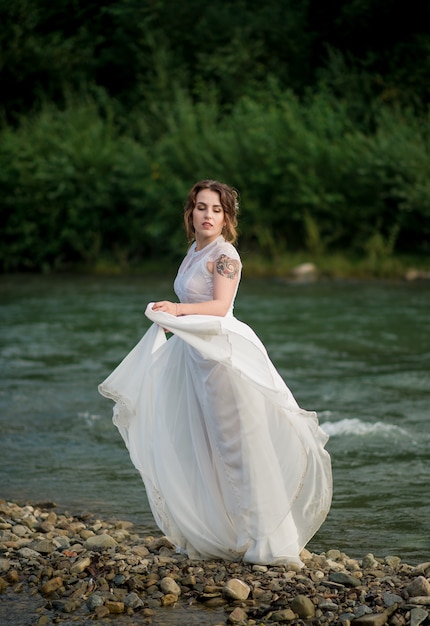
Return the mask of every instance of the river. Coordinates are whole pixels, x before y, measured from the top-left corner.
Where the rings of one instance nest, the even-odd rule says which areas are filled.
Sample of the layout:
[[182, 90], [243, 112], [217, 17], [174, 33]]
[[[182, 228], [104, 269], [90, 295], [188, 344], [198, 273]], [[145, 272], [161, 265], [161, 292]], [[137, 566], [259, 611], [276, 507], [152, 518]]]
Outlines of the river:
[[[371, 551], [375, 556], [397, 555], [413, 564], [430, 558], [430, 285], [425, 283], [332, 281], [297, 285], [275, 280], [243, 279], [236, 302], [235, 316], [252, 326], [266, 346], [272, 359], [303, 409], [317, 410], [323, 429], [331, 436], [327, 445], [333, 464], [334, 490], [333, 503], [328, 518], [307, 548], [318, 553], [335, 547], [358, 559]], [[122, 441], [111, 421], [111, 403], [97, 394], [97, 387], [150, 326], [143, 313], [147, 302], [172, 297], [172, 275], [167, 277], [5, 276], [0, 278], [0, 429], [0, 497], [20, 503], [52, 501], [74, 513], [83, 511], [129, 519], [152, 532], [155, 528], [139, 475], [132, 466]]]

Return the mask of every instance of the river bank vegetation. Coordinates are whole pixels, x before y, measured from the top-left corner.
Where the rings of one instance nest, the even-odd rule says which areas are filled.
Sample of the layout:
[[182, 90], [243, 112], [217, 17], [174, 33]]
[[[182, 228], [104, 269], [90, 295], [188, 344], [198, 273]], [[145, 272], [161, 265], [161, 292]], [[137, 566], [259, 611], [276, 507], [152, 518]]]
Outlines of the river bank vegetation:
[[278, 274], [294, 260], [311, 260], [331, 274], [398, 276], [408, 267], [428, 268], [430, 245], [430, 180], [429, 115], [430, 33], [425, 29], [430, 13], [428, 6], [415, 3], [406, 16], [394, 0], [380, 3], [350, 1], [321, 3], [316, 0], [269, 0], [262, 5], [252, 0], [229, 1], [117, 0], [62, 0], [53, 4], [45, 0], [0, 0], [1, 79], [3, 86], [0, 137], [0, 222], [1, 226], [0, 271], [58, 271], [76, 268], [129, 271], [162, 260], [175, 263], [185, 250], [181, 218], [183, 202], [190, 186], [199, 178], [218, 178], [238, 188], [241, 197], [240, 248], [263, 260]]

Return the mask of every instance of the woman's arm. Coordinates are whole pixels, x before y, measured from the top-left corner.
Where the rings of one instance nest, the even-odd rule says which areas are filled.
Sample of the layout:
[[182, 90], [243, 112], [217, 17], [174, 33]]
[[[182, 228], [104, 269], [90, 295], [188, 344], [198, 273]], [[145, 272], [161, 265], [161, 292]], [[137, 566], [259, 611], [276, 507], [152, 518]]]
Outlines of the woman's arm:
[[225, 316], [229, 310], [235, 293], [240, 274], [240, 264], [238, 260], [229, 257], [225, 255], [221, 255], [216, 261], [207, 263], [208, 270], [213, 274], [213, 300], [197, 303], [175, 303], [168, 301], [162, 301], [154, 303], [153, 308], [154, 311], [163, 311], [176, 316], [187, 315], [204, 315]]

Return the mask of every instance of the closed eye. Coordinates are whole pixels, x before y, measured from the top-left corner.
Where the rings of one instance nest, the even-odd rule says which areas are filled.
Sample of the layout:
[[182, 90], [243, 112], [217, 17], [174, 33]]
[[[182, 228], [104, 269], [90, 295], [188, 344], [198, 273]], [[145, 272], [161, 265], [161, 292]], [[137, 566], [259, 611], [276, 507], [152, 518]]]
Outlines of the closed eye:
[[[213, 212], [218, 213], [222, 212], [223, 210], [224, 209], [220, 206], [216, 206], [212, 207]], [[200, 204], [196, 206], [197, 210], [206, 210], [206, 205], [205, 205]]]

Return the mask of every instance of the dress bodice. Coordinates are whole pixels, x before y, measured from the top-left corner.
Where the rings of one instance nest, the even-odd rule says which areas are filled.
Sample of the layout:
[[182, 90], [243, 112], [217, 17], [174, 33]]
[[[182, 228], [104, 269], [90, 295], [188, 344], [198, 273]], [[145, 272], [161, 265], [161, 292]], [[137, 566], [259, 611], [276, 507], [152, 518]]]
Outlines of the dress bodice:
[[[194, 242], [180, 265], [174, 284], [174, 290], [180, 301], [186, 303], [195, 303], [213, 300], [213, 274], [208, 270], [207, 263], [216, 261], [220, 256], [225, 255], [231, 259], [237, 260], [241, 264], [239, 255], [235, 247], [231, 244], [225, 241], [224, 237], [220, 236], [219, 237], [199, 251], [196, 251], [196, 243]], [[233, 310], [235, 296], [237, 292], [237, 287], [228, 312], [231, 314]]]

